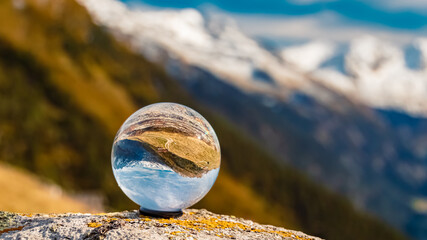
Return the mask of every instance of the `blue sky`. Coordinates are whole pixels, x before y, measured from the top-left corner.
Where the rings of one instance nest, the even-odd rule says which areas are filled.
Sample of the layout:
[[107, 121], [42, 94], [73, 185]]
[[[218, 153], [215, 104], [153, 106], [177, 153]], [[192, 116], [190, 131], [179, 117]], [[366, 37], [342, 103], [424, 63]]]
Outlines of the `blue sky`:
[[[191, 8], [206, 9], [208, 5], [235, 19], [244, 31], [251, 35], [275, 38], [287, 38], [304, 39], [304, 32], [308, 33], [307, 39], [315, 37], [315, 30], [319, 28], [319, 38], [323, 38], [321, 32], [326, 29], [324, 38], [328, 35], [334, 40], [335, 35], [343, 35], [337, 36], [337, 40], [351, 39], [355, 35], [364, 33], [371, 34], [378, 34], [387, 39], [405, 42], [418, 36], [427, 36], [427, 0], [349, 0], [248, 0], [244, 1], [236, 0], [182, 0], [178, 1], [172, 0], [121, 0], [128, 3], [140, 2], [145, 5], [163, 8]], [[294, 36], [281, 30], [287, 28], [302, 31]], [[289, 21], [293, 21], [293, 25], [289, 27]], [[298, 20], [302, 21], [298, 29]]]

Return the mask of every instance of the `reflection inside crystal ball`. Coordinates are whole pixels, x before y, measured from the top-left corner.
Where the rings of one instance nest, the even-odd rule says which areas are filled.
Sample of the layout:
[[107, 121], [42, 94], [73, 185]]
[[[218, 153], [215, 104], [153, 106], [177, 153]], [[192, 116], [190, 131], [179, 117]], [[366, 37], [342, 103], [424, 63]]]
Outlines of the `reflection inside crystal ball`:
[[177, 212], [194, 204], [205, 196], [216, 180], [220, 166], [220, 147], [216, 134], [206, 119], [194, 110], [183, 105], [172, 103], [157, 103], [142, 108], [130, 116], [120, 128], [114, 140], [112, 152], [112, 168], [118, 185], [129, 198], [141, 206], [141, 210], [156, 212]]

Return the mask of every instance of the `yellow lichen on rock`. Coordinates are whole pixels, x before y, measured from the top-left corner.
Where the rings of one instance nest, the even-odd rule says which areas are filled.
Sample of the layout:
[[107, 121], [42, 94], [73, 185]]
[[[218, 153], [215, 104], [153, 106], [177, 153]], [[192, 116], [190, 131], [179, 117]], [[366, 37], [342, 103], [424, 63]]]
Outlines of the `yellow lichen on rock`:
[[89, 226], [87, 227], [96, 228], [102, 226], [102, 224], [98, 222], [91, 222], [87, 224]]
[[[193, 212], [189, 212], [184, 215], [184, 219], [178, 218], [161, 219], [151, 218], [143, 218], [142, 220], [147, 221], [145, 222], [152, 221], [157, 222], [163, 225], [176, 225], [188, 231], [212, 231], [219, 230], [219, 231], [227, 229], [233, 230], [242, 230], [247, 232], [260, 233], [265, 233], [270, 234], [277, 235], [281, 237], [302, 240], [311, 240], [315, 238], [301, 237], [294, 233], [295, 232], [278, 231], [267, 229], [256, 228], [240, 222], [236, 218], [228, 220], [225, 220], [220, 217], [197, 217], [197, 213]], [[214, 234], [215, 236], [223, 238], [232, 238], [233, 236], [219, 232]], [[172, 235], [177, 235], [185, 232], [179, 231], [175, 231], [168, 233]]]

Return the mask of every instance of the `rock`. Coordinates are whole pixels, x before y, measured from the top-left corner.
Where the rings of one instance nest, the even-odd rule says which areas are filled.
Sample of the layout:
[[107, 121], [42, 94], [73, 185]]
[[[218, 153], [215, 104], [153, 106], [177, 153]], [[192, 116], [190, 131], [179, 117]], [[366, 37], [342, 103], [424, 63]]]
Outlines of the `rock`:
[[71, 213], [61, 214], [18, 214], [14, 213], [0, 212], [0, 238], [3, 239], [154, 239], [220, 239], [224, 238], [231, 239], [279, 239], [320, 240], [319, 238], [310, 236], [300, 232], [287, 230], [283, 228], [267, 225], [263, 225], [231, 216], [215, 214], [205, 210], [186, 209], [181, 217], [167, 219], [163, 218], [156, 218], [140, 215], [138, 211], [129, 211], [112, 213], [92, 214]]

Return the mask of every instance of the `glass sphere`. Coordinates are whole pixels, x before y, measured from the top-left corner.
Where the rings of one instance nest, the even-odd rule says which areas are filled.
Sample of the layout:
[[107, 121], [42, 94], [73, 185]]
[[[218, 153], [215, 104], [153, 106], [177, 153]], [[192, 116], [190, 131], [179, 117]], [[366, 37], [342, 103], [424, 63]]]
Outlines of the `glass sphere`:
[[220, 146], [215, 132], [205, 118], [191, 108], [176, 103], [156, 103], [140, 109], [129, 117], [120, 128], [114, 140], [112, 151], [112, 166], [114, 175], [119, 186], [128, 197], [141, 206], [141, 210], [147, 212], [178, 212], [196, 203], [206, 195], [216, 180], [220, 166]]

